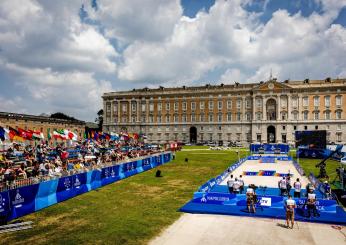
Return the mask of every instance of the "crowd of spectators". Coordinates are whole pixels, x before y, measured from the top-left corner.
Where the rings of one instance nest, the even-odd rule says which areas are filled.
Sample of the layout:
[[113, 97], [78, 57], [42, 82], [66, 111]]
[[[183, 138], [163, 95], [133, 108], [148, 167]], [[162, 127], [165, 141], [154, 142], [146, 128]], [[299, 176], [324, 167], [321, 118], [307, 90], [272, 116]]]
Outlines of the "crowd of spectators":
[[109, 141], [87, 141], [77, 143], [72, 147], [65, 147], [64, 143], [60, 143], [53, 147], [53, 145], [48, 143], [42, 143], [35, 146], [12, 143], [4, 150], [0, 152], [0, 191], [8, 188], [31, 184], [44, 180], [66, 176], [73, 174], [100, 168], [104, 166], [111, 165], [156, 153], [162, 151], [159, 146], [152, 146], [137, 142]]

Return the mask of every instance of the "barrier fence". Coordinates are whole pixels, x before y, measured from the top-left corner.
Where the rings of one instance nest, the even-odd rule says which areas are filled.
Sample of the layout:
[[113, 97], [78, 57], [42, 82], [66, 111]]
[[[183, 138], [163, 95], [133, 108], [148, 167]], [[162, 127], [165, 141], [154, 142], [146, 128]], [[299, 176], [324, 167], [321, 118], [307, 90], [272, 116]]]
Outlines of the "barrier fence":
[[7, 191], [0, 192], [0, 217], [9, 221], [34, 212], [84, 193], [114, 182], [148, 170], [169, 162], [172, 156], [170, 152], [166, 152], [164, 153], [150, 156], [139, 160], [106, 167], [86, 172], [38, 183], [11, 189]]

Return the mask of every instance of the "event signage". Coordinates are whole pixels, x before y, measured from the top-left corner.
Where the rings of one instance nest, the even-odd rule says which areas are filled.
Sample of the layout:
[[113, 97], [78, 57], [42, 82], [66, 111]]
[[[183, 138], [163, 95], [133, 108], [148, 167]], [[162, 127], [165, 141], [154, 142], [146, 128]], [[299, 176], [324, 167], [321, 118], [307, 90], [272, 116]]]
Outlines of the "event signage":
[[[49, 206], [66, 200], [89, 191], [103, 186], [138, 173], [144, 170], [148, 170], [156, 166], [169, 162], [171, 159], [171, 153], [166, 153], [158, 156], [154, 156], [139, 160], [94, 170], [44, 182], [15, 189], [4, 192], [0, 192], [0, 216], [6, 216], [8, 221], [36, 211]], [[154, 160], [155, 164], [152, 164]]]

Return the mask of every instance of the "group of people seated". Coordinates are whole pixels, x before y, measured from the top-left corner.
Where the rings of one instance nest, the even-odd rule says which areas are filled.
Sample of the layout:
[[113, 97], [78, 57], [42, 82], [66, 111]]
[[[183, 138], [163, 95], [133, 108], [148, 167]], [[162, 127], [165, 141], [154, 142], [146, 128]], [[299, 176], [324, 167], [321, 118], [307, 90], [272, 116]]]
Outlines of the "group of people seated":
[[86, 141], [77, 143], [72, 147], [66, 148], [63, 143], [59, 143], [54, 147], [46, 141], [35, 146], [31, 145], [22, 145], [13, 143], [4, 151], [0, 152], [0, 191], [10, 187], [14, 188], [13, 184], [23, 183], [22, 185], [32, 184], [44, 180], [61, 177], [98, 168], [101, 166], [113, 165], [118, 162], [122, 162], [160, 152], [162, 148], [148, 148], [142, 143], [134, 142], [104, 141]]

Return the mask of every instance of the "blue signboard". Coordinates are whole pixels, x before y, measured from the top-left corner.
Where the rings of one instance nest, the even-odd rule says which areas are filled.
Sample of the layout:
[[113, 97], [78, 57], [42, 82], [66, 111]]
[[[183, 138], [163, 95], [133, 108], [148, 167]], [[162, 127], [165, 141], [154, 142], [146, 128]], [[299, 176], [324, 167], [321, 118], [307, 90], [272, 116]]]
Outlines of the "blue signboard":
[[35, 199], [39, 188], [39, 184], [34, 184], [36, 185], [32, 185], [19, 188], [15, 189], [9, 191], [9, 195], [11, 208], [11, 214], [9, 219], [13, 219], [30, 213], [35, 212]]

